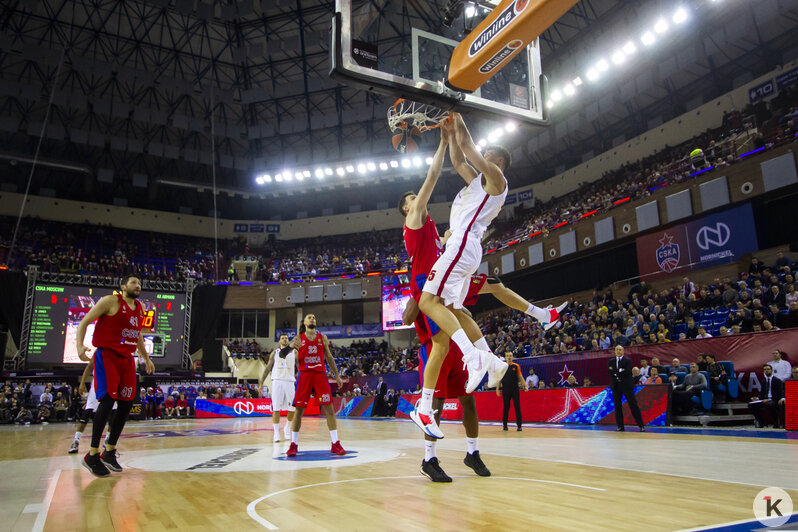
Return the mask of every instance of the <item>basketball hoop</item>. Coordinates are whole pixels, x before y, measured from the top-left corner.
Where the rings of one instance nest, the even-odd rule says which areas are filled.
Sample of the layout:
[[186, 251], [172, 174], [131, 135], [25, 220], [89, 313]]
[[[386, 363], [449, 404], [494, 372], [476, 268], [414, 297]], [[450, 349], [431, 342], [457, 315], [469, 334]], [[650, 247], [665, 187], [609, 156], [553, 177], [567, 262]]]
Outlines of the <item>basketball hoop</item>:
[[387, 115], [389, 128], [396, 133], [392, 139], [394, 148], [403, 153], [416, 153], [423, 132], [440, 127], [442, 121], [448, 118], [448, 111], [426, 104], [410, 101], [400, 98], [389, 109]]

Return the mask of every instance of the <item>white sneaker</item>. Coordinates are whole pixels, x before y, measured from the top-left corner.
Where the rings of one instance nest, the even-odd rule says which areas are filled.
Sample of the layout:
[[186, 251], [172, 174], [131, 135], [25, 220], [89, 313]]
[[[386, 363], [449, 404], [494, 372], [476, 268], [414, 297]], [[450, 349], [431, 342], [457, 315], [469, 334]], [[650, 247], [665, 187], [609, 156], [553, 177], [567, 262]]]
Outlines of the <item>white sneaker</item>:
[[542, 323], [545, 332], [549, 330], [556, 325], [559, 320], [561, 316], [561, 313], [568, 305], [567, 301], [554, 309], [550, 306], [545, 309], [549, 312], [549, 320]]
[[409, 413], [410, 417], [419, 428], [426, 434], [434, 438], [440, 439], [444, 438], [444, 435], [437, 424], [434, 417], [435, 411], [427, 413], [423, 413], [419, 411], [419, 405], [421, 398], [416, 402], [414, 410]]
[[488, 379], [487, 388], [493, 388], [497, 386], [504, 376], [509, 366], [506, 361], [503, 360], [496, 356], [494, 356], [488, 371]]
[[291, 439], [291, 425], [292, 424], [288, 423], [285, 428], [284, 431], [284, 435], [287, 441]]
[[466, 388], [466, 393], [472, 393], [479, 385], [490, 368], [492, 363], [492, 359], [496, 358], [491, 352], [476, 349], [468, 360], [463, 356], [463, 361], [468, 371], [469, 375], [468, 382]]
[[281, 442], [280, 441], [280, 432], [279, 430], [274, 432], [273, 441], [275, 443]]

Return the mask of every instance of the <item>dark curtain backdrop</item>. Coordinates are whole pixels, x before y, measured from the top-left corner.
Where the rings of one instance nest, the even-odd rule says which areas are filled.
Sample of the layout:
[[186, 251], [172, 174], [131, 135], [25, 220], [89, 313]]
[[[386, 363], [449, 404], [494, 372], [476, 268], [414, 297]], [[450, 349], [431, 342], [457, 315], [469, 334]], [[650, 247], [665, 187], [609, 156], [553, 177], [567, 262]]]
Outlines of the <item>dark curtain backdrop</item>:
[[[790, 187], [774, 198], [765, 200], [753, 201], [753, 208], [758, 244], [759, 249], [765, 249], [789, 243], [794, 250], [798, 239], [798, 193]], [[791, 193], [785, 192], [792, 189]]]
[[2, 270], [0, 274], [0, 321], [9, 331], [16, 345], [19, 346], [21, 337], [27, 278], [23, 272]]
[[192, 354], [203, 348], [203, 370], [208, 371], [218, 371], [222, 368], [221, 351], [221, 344], [214, 339], [217, 329], [217, 323], [222, 313], [227, 289], [226, 285], [219, 286], [201, 286], [194, 289], [192, 300], [189, 352]]

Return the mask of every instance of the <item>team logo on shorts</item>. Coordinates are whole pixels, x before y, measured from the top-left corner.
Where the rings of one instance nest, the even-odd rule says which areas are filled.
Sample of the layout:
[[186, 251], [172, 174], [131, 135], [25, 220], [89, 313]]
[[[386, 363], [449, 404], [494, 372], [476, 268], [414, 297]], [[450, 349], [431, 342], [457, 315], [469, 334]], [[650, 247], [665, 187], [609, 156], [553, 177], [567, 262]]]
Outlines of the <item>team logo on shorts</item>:
[[663, 238], [659, 240], [661, 246], [656, 249], [656, 261], [661, 270], [667, 273], [674, 271], [678, 265], [680, 260], [680, 248], [679, 244], [673, 242], [673, 237], [664, 232]]

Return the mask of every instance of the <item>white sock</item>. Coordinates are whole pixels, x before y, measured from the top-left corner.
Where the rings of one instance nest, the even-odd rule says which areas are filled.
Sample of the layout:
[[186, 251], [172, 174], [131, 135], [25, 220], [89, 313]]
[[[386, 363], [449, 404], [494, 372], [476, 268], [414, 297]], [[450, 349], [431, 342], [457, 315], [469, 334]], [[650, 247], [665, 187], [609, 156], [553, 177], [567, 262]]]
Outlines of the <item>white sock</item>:
[[476, 349], [473, 343], [471, 342], [463, 329], [459, 329], [451, 336], [451, 340], [454, 341], [461, 351], [463, 355], [463, 359], [470, 358]]
[[436, 450], [437, 442], [433, 441], [425, 441], [425, 456], [424, 460], [428, 462], [431, 458], [436, 457]]
[[298, 440], [299, 432], [294, 432], [293, 430], [291, 433], [291, 442], [295, 444], [298, 444]]
[[273, 431], [274, 433], [279, 435], [280, 428], [280, 424], [279, 421], [276, 423], [273, 422]]
[[548, 322], [550, 317], [549, 311], [545, 309], [536, 306], [530, 303], [525, 313], [526, 314], [531, 316], [540, 322]]
[[81, 437], [82, 433], [80, 432], [76, 432], [74, 438], [75, 441], [79, 441]]
[[485, 338], [481, 337], [480, 339], [475, 342], [474, 341], [474, 346], [478, 349], [485, 351], [492, 352]]
[[336, 430], [332, 430], [328, 431], [330, 432], [331, 443], [335, 443], [335, 442], [339, 441], [337, 430], [336, 428]]
[[476, 438], [471, 438], [467, 437], [466, 439], [467, 443], [467, 450], [468, 454], [472, 454], [476, 451], [478, 451], [478, 437]]
[[421, 401], [420, 400], [419, 410], [424, 413], [428, 414], [432, 412], [432, 404], [434, 389], [426, 388], [422, 388]]

